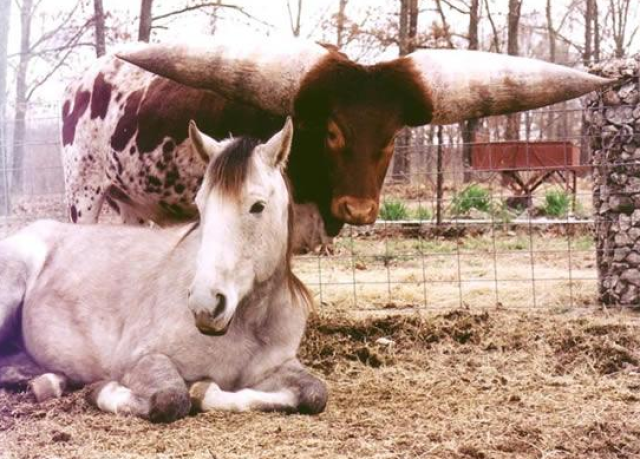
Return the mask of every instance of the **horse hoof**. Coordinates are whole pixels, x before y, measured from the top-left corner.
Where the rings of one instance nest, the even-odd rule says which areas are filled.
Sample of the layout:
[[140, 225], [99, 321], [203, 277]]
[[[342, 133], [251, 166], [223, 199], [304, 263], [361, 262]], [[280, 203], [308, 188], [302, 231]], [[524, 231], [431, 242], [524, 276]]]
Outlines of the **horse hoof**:
[[152, 395], [150, 400], [149, 421], [156, 423], [168, 423], [182, 418], [188, 415], [191, 408], [191, 404], [189, 394], [185, 391], [171, 389], [169, 390], [161, 390]]
[[206, 395], [208, 390], [221, 390], [215, 383], [208, 381], [201, 381], [193, 384], [190, 388], [189, 392], [191, 400], [192, 405], [195, 411], [203, 411], [203, 407], [202, 404]]
[[37, 401], [42, 402], [52, 399], [61, 397], [64, 392], [66, 384], [64, 377], [51, 373], [46, 373], [32, 380], [29, 384], [29, 386]]
[[301, 414], [315, 415], [324, 411], [328, 400], [328, 392], [325, 383], [317, 379], [314, 378], [301, 387], [300, 391], [298, 407], [298, 412]]

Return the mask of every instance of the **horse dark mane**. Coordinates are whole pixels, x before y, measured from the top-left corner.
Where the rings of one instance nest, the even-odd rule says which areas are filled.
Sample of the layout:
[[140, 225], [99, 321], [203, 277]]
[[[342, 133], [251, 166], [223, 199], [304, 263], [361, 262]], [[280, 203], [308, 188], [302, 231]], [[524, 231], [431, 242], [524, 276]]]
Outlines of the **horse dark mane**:
[[246, 180], [250, 161], [257, 146], [260, 145], [261, 141], [252, 137], [243, 136], [233, 139], [229, 145], [209, 165], [205, 173], [209, 180], [208, 181], [210, 188], [217, 187], [225, 194], [231, 196], [237, 196], [239, 195]]

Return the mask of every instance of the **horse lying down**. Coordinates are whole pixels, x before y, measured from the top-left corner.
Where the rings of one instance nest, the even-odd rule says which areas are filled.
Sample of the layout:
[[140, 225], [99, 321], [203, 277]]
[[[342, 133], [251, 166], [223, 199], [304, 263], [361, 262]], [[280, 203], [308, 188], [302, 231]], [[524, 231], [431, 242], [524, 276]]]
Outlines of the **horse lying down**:
[[283, 129], [262, 146], [247, 137], [217, 142], [200, 133], [192, 121], [189, 131], [194, 148], [210, 162], [195, 201], [201, 216], [199, 223], [165, 230], [119, 226], [80, 226], [49, 221], [36, 222], [0, 243], [0, 347], [5, 348], [19, 334], [23, 354], [3, 357], [5, 370], [31, 362], [40, 370], [30, 369], [20, 374], [41, 374], [30, 383], [38, 400], [61, 395], [66, 384], [92, 385], [87, 398], [102, 411], [132, 414], [157, 422], [169, 422], [187, 415], [192, 407], [201, 410], [272, 410], [313, 414], [323, 412], [327, 399], [326, 385], [306, 371], [296, 357], [311, 301], [308, 292], [291, 270], [291, 200], [283, 174], [294, 130], [289, 119]]

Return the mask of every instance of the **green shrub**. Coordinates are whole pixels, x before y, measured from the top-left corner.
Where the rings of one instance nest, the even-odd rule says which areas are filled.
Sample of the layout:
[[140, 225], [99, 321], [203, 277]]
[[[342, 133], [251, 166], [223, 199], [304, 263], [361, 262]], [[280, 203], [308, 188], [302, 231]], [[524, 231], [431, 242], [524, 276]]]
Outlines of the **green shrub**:
[[455, 194], [451, 205], [451, 210], [452, 214], [458, 216], [467, 214], [472, 209], [476, 209], [483, 212], [490, 212], [492, 209], [492, 200], [489, 190], [475, 184], [471, 184], [458, 193]]
[[550, 190], [545, 193], [545, 200], [543, 205], [540, 210], [547, 216], [556, 217], [566, 217], [569, 211], [571, 199], [568, 193], [565, 190], [557, 189], [555, 190]]
[[392, 200], [384, 201], [380, 209], [379, 214], [380, 218], [384, 220], [392, 221], [403, 220], [407, 219], [409, 215], [409, 211], [403, 202]]
[[427, 208], [420, 205], [417, 209], [416, 209], [414, 214], [417, 219], [421, 221], [427, 221], [431, 220], [432, 216], [431, 210]]

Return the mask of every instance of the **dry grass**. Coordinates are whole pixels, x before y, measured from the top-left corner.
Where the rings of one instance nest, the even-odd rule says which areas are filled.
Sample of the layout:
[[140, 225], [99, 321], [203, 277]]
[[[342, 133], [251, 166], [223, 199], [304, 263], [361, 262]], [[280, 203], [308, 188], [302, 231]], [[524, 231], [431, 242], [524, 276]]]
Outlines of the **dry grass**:
[[[82, 391], [38, 407], [28, 394], [0, 393], [0, 458], [58, 457], [63, 458], [136, 458], [140, 457], [253, 458], [293, 457], [384, 458], [409, 457], [440, 458], [632, 458], [640, 456], [640, 375], [637, 365], [640, 339], [638, 318], [630, 313], [606, 313], [590, 310], [574, 313], [494, 311], [476, 312], [457, 310], [442, 314], [413, 314], [356, 319], [335, 313], [312, 320], [301, 353], [303, 360], [329, 383], [331, 398], [327, 412], [317, 417], [258, 413], [246, 414], [212, 413], [194, 416], [169, 425], [153, 425], [140, 420], [99, 413], [85, 404]], [[379, 337], [393, 340], [393, 345], [378, 344]]]

